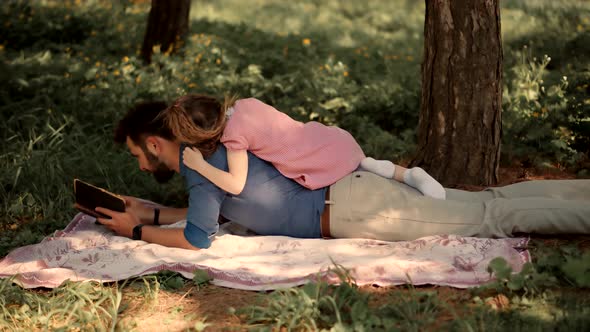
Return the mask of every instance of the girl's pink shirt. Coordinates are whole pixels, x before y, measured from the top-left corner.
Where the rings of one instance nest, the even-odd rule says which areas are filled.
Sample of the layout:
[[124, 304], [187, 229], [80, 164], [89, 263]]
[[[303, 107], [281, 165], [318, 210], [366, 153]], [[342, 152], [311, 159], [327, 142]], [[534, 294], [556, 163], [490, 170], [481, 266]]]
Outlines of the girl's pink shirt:
[[238, 100], [234, 106], [234, 111], [228, 120], [221, 141], [228, 150], [248, 150], [260, 158], [272, 163], [283, 175], [310, 189], [316, 189], [331, 185], [356, 169], [365, 156], [361, 148], [350, 133], [337, 127], [327, 126], [315, 121], [304, 123], [294, 120], [287, 115], [264, 103], [254, 98]]

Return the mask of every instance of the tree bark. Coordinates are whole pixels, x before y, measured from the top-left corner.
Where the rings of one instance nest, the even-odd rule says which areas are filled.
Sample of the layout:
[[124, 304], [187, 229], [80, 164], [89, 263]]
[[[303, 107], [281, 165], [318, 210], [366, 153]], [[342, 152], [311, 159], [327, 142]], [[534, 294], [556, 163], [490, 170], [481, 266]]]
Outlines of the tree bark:
[[422, 92], [418, 134], [418, 151], [410, 166], [421, 166], [444, 185], [460, 184], [489, 185], [497, 183], [501, 135], [502, 63], [503, 58], [501, 39], [499, 0], [425, 0], [426, 8], [424, 35], [424, 54], [422, 66]]
[[150, 63], [154, 46], [159, 45], [162, 52], [174, 52], [182, 46], [184, 37], [188, 30], [190, 6], [191, 4], [190, 0], [152, 0], [146, 32], [141, 52], [141, 56], [146, 63]]

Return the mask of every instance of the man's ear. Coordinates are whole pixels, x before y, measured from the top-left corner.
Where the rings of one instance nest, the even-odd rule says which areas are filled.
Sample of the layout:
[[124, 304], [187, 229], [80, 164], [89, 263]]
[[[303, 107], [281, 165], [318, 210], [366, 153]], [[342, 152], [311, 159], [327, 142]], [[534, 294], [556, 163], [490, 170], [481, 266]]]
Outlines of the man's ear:
[[146, 145], [147, 148], [150, 153], [156, 156], [160, 155], [161, 149], [161, 143], [157, 137], [155, 136], [148, 136], [145, 141]]

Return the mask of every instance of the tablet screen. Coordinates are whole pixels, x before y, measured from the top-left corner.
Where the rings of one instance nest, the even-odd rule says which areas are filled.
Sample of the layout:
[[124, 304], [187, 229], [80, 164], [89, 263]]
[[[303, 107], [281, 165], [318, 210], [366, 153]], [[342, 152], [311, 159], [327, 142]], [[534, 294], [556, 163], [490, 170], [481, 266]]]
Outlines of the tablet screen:
[[85, 182], [75, 178], [74, 183], [74, 187], [76, 203], [84, 209], [83, 211], [87, 213], [91, 212], [97, 214], [94, 210], [97, 207], [101, 207], [120, 212], [125, 212], [125, 202], [123, 198], [106, 190]]

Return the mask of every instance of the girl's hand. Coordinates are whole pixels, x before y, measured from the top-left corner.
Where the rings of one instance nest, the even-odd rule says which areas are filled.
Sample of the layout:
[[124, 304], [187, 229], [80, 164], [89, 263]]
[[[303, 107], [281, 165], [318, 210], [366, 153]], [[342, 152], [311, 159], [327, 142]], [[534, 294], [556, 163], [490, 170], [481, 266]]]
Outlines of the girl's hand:
[[202, 167], [206, 162], [203, 157], [202, 153], [198, 149], [194, 148], [185, 147], [183, 154], [183, 161], [186, 166], [190, 168], [199, 172], [202, 170]]

